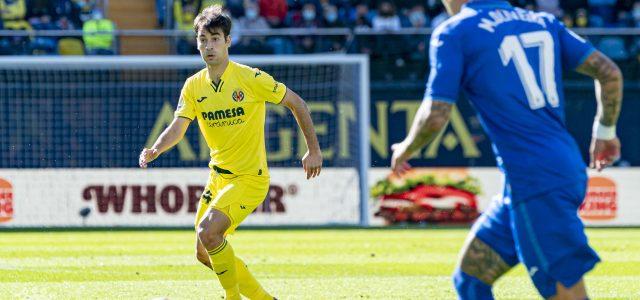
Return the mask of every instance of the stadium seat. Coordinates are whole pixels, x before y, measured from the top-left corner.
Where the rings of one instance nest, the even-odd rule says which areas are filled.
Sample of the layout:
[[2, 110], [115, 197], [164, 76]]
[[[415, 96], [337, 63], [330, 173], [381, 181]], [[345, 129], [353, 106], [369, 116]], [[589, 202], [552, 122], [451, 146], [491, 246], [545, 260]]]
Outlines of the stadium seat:
[[78, 39], [74, 38], [61, 38], [58, 43], [58, 53], [61, 55], [84, 55], [84, 47], [83, 42]]

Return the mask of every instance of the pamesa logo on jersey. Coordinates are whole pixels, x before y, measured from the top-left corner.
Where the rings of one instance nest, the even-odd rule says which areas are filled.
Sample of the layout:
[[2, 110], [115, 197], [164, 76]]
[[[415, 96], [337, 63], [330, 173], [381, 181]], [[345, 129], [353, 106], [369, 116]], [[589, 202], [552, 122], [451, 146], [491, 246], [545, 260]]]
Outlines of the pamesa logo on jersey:
[[241, 89], [237, 89], [233, 91], [232, 96], [232, 100], [236, 102], [240, 102], [244, 100], [244, 93]]

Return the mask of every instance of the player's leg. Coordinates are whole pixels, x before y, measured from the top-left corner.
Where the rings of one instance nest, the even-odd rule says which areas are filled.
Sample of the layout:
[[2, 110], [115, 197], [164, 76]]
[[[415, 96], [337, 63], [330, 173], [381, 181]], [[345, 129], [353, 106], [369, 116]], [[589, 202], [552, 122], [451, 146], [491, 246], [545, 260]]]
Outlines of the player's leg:
[[568, 288], [563, 286], [561, 283], [557, 282], [556, 285], [556, 295], [555, 295], [547, 299], [554, 300], [565, 300], [563, 299], [572, 300], [584, 300], [588, 299], [588, 297], [585, 284], [583, 279], [582, 279], [573, 286]]
[[[264, 299], [269, 300], [273, 299], [262, 287], [248, 269], [248, 265], [241, 259], [237, 255], [235, 260], [236, 266], [236, 272], [238, 279], [239, 288], [241, 294], [250, 299]], [[205, 248], [200, 241], [196, 238], [197, 259], [204, 265], [210, 269], [214, 270], [211, 265], [209, 256]]]
[[[271, 297], [260, 285], [254, 277], [249, 271], [245, 263], [240, 258], [236, 256], [236, 271], [239, 283], [240, 293], [245, 296], [251, 299], [271, 299]], [[215, 184], [214, 179], [211, 179], [209, 185], [205, 190], [200, 198], [199, 205], [196, 215], [196, 231], [200, 221], [203, 217], [216, 193]], [[196, 256], [197, 260], [210, 269], [213, 269], [209, 255], [206, 249], [200, 241], [197, 234], [196, 237]], [[215, 178], [215, 174], [211, 177]], [[212, 190], [215, 192], [212, 194]]]
[[[211, 201], [210, 210], [215, 210], [223, 213], [230, 220], [230, 224], [222, 234], [225, 242], [231, 250], [231, 245], [226, 238], [227, 235], [233, 233], [239, 224], [263, 201], [268, 190], [269, 183], [268, 178], [258, 179], [250, 177], [241, 176], [228, 178], [217, 177], [216, 182], [216, 191], [215, 198]], [[240, 291], [243, 295], [251, 299], [273, 299], [273, 297], [266, 292], [249, 271], [245, 263], [239, 257], [234, 257], [236, 277]], [[215, 271], [216, 268], [216, 261], [212, 255], [211, 261]], [[204, 241], [203, 246], [208, 249]], [[217, 275], [221, 272], [216, 271]]]
[[515, 242], [518, 246], [520, 259], [525, 265], [534, 284], [542, 296], [549, 299], [587, 299], [587, 294], [583, 280], [583, 276], [599, 262], [599, 257], [589, 245], [584, 230], [584, 225], [578, 216], [577, 211], [584, 198], [585, 184], [581, 183], [569, 187], [548, 192], [540, 197], [513, 204], [511, 212]]
[[211, 173], [207, 185], [200, 198], [198, 208], [196, 213], [195, 222], [196, 239], [195, 243], [196, 255], [197, 260], [207, 267], [213, 269], [211, 265], [209, 256], [205, 248], [200, 241], [198, 237], [198, 227], [200, 222], [208, 208], [213, 198], [212, 191], [215, 193], [215, 181], [216, 173]]
[[245, 262], [240, 258], [236, 255], [236, 268], [238, 276], [240, 290], [242, 295], [252, 300], [271, 300], [276, 299], [268, 293], [260, 284], [255, 278], [249, 270]]
[[198, 238], [207, 251], [214, 271], [226, 293], [226, 299], [241, 299], [238, 280], [236, 272], [235, 258], [235, 254], [232, 247], [225, 238], [225, 233], [231, 225], [232, 221], [226, 213], [211, 206], [200, 221], [198, 228]]
[[200, 241], [197, 234], [196, 235], [196, 256], [197, 260], [210, 269], [213, 270], [213, 268], [211, 265], [209, 256], [206, 249], [205, 248]]
[[493, 201], [491, 205], [475, 223], [461, 252], [460, 259], [453, 275], [454, 286], [458, 295], [459, 299], [493, 299], [492, 286], [496, 280], [518, 263], [517, 255], [512, 237], [508, 208], [503, 197]]
[[[241, 176], [231, 180], [235, 186], [242, 187], [242, 193], [237, 193], [235, 199], [228, 207], [228, 212], [233, 221], [231, 225], [227, 230], [226, 234], [233, 234], [236, 228], [264, 201], [269, 188], [269, 179], [265, 178], [250, 176]], [[243, 260], [236, 256], [236, 268], [241, 294], [250, 299], [263, 300], [271, 300], [275, 298], [268, 293], [259, 283], [251, 273]], [[240, 189], [235, 190], [240, 192]]]

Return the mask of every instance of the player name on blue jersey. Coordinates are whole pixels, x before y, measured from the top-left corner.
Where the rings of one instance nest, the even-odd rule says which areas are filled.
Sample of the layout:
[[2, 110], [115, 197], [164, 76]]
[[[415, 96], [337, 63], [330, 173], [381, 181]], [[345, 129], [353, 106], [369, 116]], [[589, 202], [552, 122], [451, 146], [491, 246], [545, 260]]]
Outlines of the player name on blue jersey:
[[544, 19], [545, 15], [543, 15], [530, 11], [522, 9], [516, 8], [513, 10], [497, 9], [493, 11], [488, 12], [487, 15], [491, 18], [482, 18], [478, 26], [492, 33], [495, 32], [495, 28], [502, 24], [506, 22], [515, 21], [522, 21], [526, 22], [537, 23], [543, 27], [547, 27]]

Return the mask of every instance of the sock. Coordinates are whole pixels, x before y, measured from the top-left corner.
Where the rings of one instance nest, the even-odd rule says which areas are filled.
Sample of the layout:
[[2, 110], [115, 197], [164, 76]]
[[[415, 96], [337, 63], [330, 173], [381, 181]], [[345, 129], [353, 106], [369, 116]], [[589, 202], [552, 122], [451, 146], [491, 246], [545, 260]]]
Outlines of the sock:
[[236, 256], [235, 260], [237, 276], [239, 284], [240, 292], [246, 297], [252, 300], [270, 300], [275, 299], [271, 295], [267, 293], [254, 277], [248, 269], [246, 264], [238, 257]]
[[213, 269], [226, 293], [226, 299], [234, 299], [241, 300], [240, 294], [236, 269], [235, 257], [233, 249], [226, 239], [219, 246], [214, 249], [208, 251], [208, 252]]
[[463, 300], [468, 300], [466, 299], [475, 300], [493, 300], [494, 298], [492, 293], [491, 286], [486, 284], [478, 279], [465, 273], [461, 269], [457, 268], [454, 273], [453, 278], [454, 285], [458, 295], [458, 299]]

